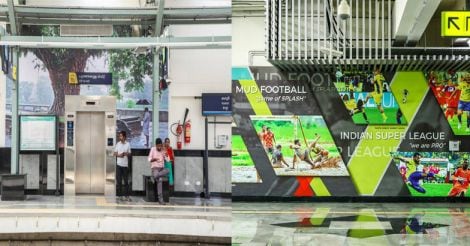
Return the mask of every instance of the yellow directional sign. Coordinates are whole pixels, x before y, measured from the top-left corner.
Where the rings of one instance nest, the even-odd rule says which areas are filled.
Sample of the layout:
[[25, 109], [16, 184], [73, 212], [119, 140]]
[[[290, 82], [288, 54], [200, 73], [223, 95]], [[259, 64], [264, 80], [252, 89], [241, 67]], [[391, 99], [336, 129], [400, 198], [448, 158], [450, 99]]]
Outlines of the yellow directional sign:
[[69, 84], [75, 85], [78, 84], [77, 74], [74, 72], [69, 72]]
[[445, 11], [441, 13], [441, 36], [465, 37], [470, 37], [470, 11]]

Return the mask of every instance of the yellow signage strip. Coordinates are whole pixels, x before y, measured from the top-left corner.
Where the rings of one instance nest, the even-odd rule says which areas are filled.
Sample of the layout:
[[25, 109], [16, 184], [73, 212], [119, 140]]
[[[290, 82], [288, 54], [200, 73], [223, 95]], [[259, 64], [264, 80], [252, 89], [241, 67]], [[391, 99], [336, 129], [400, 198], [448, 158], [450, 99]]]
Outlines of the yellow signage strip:
[[441, 14], [441, 36], [448, 37], [470, 37], [470, 11], [442, 11]]

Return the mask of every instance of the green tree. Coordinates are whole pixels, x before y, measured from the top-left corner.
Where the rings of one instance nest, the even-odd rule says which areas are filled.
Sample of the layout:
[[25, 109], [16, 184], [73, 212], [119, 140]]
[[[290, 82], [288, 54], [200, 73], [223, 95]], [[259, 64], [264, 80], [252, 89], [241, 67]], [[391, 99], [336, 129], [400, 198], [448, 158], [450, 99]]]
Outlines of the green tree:
[[146, 54], [136, 54], [131, 50], [113, 50], [108, 53], [109, 70], [112, 74], [113, 79], [113, 83], [110, 91], [111, 95], [115, 96], [119, 99], [122, 99], [121, 90], [118, 82], [125, 79], [124, 90], [125, 92], [138, 91], [144, 91], [144, 79], [146, 75], [152, 74], [153, 65], [152, 64], [153, 56], [150, 52]]
[[[113, 83], [111, 87], [111, 94], [121, 100], [119, 81], [124, 79], [126, 81], [124, 90], [128, 92], [136, 90], [143, 90], [144, 86], [143, 78], [152, 72], [152, 54], [137, 55], [131, 50], [106, 50], [86, 49], [34, 48], [36, 49], [22, 49], [23, 55], [32, 52], [41, 62], [36, 62], [36, 68], [47, 69], [54, 94], [54, 100], [49, 112], [55, 114], [64, 115], [65, 95], [80, 95], [80, 86], [76, 85], [70, 85], [68, 82], [68, 76], [69, 72], [83, 72], [89, 58], [93, 58], [100, 57], [105, 54], [108, 53], [109, 70], [113, 75]], [[24, 26], [22, 33], [25, 35], [40, 36], [59, 36], [59, 26], [33, 26]], [[129, 26], [116, 26], [114, 35], [123, 37], [130, 36], [131, 30]]]

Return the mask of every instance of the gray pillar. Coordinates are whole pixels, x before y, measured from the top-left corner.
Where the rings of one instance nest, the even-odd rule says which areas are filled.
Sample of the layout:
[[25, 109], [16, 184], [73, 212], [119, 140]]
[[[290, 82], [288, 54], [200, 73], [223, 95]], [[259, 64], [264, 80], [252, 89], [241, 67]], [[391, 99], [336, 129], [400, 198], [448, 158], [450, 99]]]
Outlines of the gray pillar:
[[19, 62], [19, 47], [15, 47], [13, 53], [13, 66], [16, 66], [16, 80], [11, 80], [13, 81], [12, 96], [12, 126], [11, 149], [11, 174], [19, 174], [19, 141], [18, 137], [19, 133], [18, 111], [19, 87], [19, 66], [18, 68]]
[[7, 95], [6, 88], [6, 75], [3, 75], [3, 72], [0, 76], [0, 147], [4, 147], [5, 146], [6, 128], [6, 93]]
[[155, 143], [155, 139], [159, 137], [159, 116], [160, 92], [159, 88], [160, 74], [160, 70], [159, 66], [160, 56], [159, 56], [161, 49], [160, 47], [157, 47], [154, 52], [153, 63], [153, 88], [152, 117], [153, 115], [152, 122], [152, 133], [153, 133], [150, 140], [150, 145], [151, 147]]
[[[0, 147], [5, 147], [6, 133], [6, 93], [7, 95], [6, 86], [6, 81], [7, 76], [2, 73], [1, 72], [0, 79]], [[4, 36], [5, 34], [5, 29], [0, 24], [0, 36]], [[0, 58], [0, 62], [1, 60], [3, 58]]]

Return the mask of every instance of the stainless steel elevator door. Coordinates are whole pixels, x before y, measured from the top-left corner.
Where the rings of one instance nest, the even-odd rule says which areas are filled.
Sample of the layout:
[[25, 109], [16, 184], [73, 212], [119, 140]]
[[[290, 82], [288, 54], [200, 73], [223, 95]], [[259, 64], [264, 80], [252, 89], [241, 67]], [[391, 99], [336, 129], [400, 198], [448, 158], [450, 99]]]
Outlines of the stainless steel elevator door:
[[105, 117], [103, 112], [77, 112], [76, 139], [76, 166], [75, 171], [76, 185], [75, 189], [77, 194], [104, 194], [105, 174], [105, 127]]

